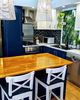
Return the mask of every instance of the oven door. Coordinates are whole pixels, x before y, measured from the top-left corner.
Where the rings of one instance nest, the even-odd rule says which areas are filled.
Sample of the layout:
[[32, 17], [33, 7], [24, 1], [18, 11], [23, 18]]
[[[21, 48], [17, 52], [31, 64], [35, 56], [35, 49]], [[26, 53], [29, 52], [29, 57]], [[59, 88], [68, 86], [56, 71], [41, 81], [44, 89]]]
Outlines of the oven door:
[[72, 82], [78, 86], [80, 87], [80, 60], [76, 58], [76, 60], [73, 56], [73, 58], [69, 58], [67, 59], [73, 61], [73, 64], [69, 65], [68, 70], [68, 80]]

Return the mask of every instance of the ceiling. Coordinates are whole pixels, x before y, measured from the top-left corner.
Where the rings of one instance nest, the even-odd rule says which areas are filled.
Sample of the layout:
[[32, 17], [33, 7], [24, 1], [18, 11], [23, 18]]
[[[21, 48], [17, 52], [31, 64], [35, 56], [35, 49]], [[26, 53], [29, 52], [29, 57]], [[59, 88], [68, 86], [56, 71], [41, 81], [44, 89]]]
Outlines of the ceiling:
[[53, 8], [59, 8], [60, 7], [70, 5], [68, 7], [72, 6], [70, 7], [74, 6], [77, 2], [80, 2], [80, 0], [52, 0], [52, 4]]
[[[80, 0], [52, 0], [52, 8], [57, 8], [62, 9], [62, 8], [65, 4], [66, 8], [77, 6], [75, 4], [78, 2], [80, 2]], [[37, 4], [38, 0], [14, 0], [14, 5], [22, 6], [26, 7], [30, 7], [35, 8], [37, 7]]]

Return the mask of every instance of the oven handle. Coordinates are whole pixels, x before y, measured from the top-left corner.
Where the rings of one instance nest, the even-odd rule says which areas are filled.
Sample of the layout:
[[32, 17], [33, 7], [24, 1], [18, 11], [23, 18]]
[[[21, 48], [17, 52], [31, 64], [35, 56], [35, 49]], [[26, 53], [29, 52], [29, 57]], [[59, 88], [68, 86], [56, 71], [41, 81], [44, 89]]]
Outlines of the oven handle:
[[74, 62], [76, 62], [80, 60], [78, 59], [74, 56], [70, 59]]

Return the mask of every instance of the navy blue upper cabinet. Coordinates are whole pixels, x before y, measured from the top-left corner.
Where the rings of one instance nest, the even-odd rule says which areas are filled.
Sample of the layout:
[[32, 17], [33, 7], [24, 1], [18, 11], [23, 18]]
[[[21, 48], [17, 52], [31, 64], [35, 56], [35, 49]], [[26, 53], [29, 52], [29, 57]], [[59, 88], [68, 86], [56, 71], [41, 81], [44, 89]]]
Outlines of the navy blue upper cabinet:
[[16, 5], [15, 10], [16, 16], [16, 20], [13, 20], [9, 21], [11, 20], [5, 21], [7, 20], [3, 21], [2, 20], [3, 32], [3, 55], [4, 57], [9, 56], [15, 56], [24, 54], [24, 50], [22, 46], [23, 43], [21, 42], [23, 42], [22, 37], [22, 7], [17, 7]]

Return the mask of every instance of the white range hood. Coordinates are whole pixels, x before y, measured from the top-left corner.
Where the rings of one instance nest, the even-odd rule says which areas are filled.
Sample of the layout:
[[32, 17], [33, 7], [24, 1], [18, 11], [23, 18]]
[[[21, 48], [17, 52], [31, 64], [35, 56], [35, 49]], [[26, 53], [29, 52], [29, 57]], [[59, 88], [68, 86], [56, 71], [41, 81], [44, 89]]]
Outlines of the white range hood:
[[36, 21], [37, 25], [37, 29], [51, 29], [52, 19], [52, 13], [51, 0], [38, 0], [37, 9]]

